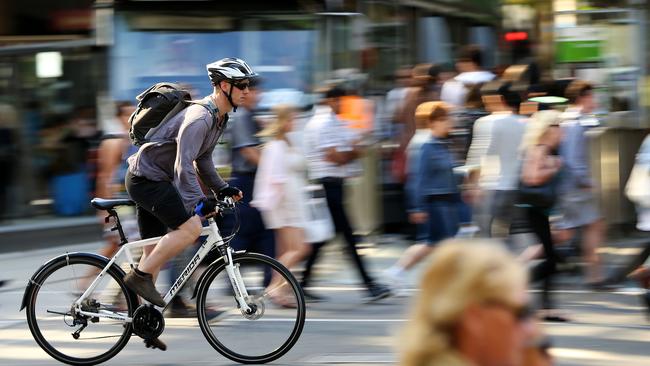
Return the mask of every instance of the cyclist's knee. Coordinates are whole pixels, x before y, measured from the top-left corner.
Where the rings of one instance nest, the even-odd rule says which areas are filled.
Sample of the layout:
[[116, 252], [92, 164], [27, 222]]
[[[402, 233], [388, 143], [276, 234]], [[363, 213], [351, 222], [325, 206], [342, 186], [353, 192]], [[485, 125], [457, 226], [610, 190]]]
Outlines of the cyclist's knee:
[[199, 237], [202, 230], [202, 226], [200, 218], [198, 216], [194, 215], [179, 227], [178, 230], [189, 240], [195, 241]]

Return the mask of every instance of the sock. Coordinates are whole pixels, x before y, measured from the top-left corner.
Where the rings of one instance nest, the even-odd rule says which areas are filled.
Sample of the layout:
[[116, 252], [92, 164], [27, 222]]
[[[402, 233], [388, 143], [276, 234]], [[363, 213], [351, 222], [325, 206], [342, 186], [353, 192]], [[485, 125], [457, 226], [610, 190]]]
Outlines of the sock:
[[149, 273], [143, 272], [136, 268], [134, 268], [134, 269], [136, 273], [137, 274], [141, 276], [152, 276]]

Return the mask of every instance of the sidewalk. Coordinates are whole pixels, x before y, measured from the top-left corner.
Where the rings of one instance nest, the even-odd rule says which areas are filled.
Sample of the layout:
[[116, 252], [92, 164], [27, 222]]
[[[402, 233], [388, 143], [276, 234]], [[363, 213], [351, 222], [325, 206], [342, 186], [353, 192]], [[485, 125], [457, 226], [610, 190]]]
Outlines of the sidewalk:
[[0, 253], [30, 250], [85, 243], [102, 240], [102, 230], [97, 216], [91, 216], [66, 217], [46, 216], [42, 216], [31, 218], [9, 220], [0, 224]]

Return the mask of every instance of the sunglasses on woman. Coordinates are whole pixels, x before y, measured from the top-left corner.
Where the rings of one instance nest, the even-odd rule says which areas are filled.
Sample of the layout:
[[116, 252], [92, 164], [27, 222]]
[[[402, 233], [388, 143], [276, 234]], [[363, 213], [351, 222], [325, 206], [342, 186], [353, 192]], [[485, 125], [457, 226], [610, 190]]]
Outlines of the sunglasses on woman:
[[491, 306], [496, 306], [504, 309], [510, 312], [518, 322], [523, 322], [532, 318], [535, 313], [535, 309], [528, 304], [521, 305], [519, 306], [507, 304], [500, 302], [488, 302], [487, 304]]

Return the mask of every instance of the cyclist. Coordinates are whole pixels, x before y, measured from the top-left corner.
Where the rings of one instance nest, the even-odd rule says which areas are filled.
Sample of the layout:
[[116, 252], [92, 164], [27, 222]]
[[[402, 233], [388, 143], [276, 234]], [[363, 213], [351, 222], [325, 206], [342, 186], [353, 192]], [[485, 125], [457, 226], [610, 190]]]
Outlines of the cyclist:
[[146, 247], [138, 267], [125, 276], [125, 283], [129, 288], [148, 301], [158, 306], [164, 306], [165, 302], [154, 284], [161, 266], [197, 240], [202, 230], [201, 219], [215, 215], [215, 201], [202, 194], [199, 180], [222, 200], [227, 196], [239, 201], [243, 196], [239, 189], [228, 185], [217, 173], [212, 160], [212, 155], [215, 145], [225, 129], [228, 118], [228, 112], [233, 111], [245, 100], [251, 80], [259, 77], [244, 60], [234, 58], [225, 58], [205, 66], [213, 88], [213, 93], [203, 99], [203, 103], [208, 105], [212, 112], [200, 105], [192, 104], [173, 117], [153, 134], [150, 142], [143, 145], [138, 152], [129, 158], [129, 167], [126, 179], [127, 192], [136, 204], [138, 224], [142, 239], [163, 236], [156, 245]]

